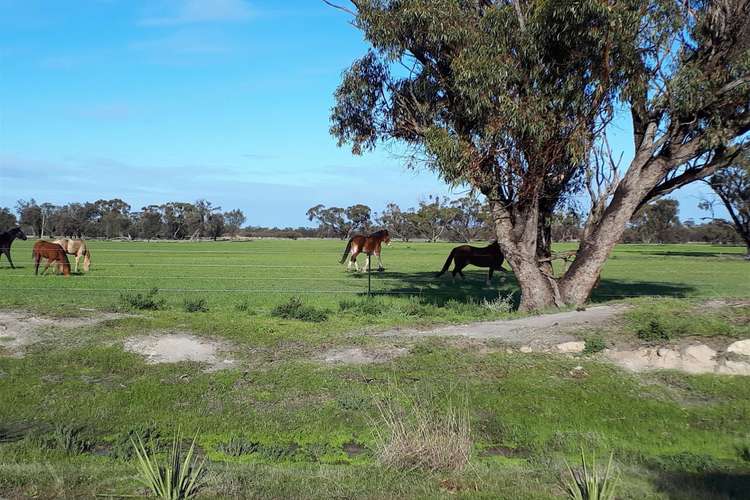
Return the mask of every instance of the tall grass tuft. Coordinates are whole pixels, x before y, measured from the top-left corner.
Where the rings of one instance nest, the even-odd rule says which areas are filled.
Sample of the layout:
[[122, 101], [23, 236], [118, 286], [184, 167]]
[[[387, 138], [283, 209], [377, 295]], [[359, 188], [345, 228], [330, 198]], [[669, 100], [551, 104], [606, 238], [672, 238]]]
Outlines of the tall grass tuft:
[[164, 500], [186, 500], [194, 497], [204, 482], [203, 476], [205, 460], [198, 464], [194, 453], [197, 434], [193, 439], [189, 449], [183, 458], [181, 447], [181, 437], [178, 430], [175, 434], [167, 464], [158, 463], [155, 452], [146, 447], [139, 435], [137, 441], [131, 439], [137, 459], [137, 465], [140, 481], [157, 497]]
[[472, 446], [471, 433], [467, 403], [458, 408], [450, 404], [444, 411], [438, 412], [427, 408], [425, 404], [417, 401], [412, 401], [408, 410], [391, 399], [382, 399], [375, 402], [380, 415], [372, 425], [375, 438], [374, 454], [383, 465], [402, 470], [455, 471], [462, 470], [469, 462]]
[[619, 480], [619, 474], [615, 476], [612, 468], [613, 454], [610, 454], [609, 460], [603, 475], [597, 466], [595, 454], [592, 452], [590, 464], [583, 450], [581, 447], [581, 470], [574, 470], [565, 462], [569, 476], [563, 480], [563, 486], [568, 497], [573, 500], [614, 500]]

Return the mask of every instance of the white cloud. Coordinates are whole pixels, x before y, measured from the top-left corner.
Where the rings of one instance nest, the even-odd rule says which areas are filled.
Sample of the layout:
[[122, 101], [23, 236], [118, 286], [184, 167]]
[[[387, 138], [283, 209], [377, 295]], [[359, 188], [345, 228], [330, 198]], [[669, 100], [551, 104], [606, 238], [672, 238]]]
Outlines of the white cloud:
[[171, 11], [165, 14], [144, 17], [138, 23], [143, 26], [172, 26], [199, 23], [216, 22], [237, 22], [246, 21], [252, 17], [254, 13], [247, 3], [242, 0], [181, 0], [170, 3]]

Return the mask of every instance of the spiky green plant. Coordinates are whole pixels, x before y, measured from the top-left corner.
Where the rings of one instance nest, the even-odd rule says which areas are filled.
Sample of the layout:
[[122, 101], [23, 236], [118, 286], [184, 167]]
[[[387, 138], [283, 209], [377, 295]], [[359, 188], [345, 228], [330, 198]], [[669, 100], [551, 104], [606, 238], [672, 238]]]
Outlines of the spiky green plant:
[[573, 470], [566, 461], [566, 465], [569, 475], [563, 482], [563, 486], [569, 498], [573, 500], [614, 500], [619, 478], [619, 474], [615, 475], [612, 467], [613, 455], [611, 452], [608, 463], [603, 475], [597, 466], [595, 453], [592, 452], [590, 464], [583, 449], [581, 447], [581, 470]]
[[180, 443], [181, 439], [179, 429], [175, 434], [170, 453], [168, 464], [160, 464], [151, 448], [147, 448], [138, 434], [137, 441], [131, 439], [138, 462], [139, 479], [157, 497], [166, 500], [185, 500], [193, 498], [202, 484], [205, 459], [197, 465], [197, 459], [194, 455], [197, 433], [194, 437], [189, 448], [183, 459]]

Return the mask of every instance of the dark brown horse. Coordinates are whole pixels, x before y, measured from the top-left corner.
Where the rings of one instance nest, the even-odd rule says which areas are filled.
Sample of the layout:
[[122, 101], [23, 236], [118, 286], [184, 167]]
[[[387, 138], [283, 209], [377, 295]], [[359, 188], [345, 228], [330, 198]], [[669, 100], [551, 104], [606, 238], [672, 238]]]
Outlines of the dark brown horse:
[[390, 237], [387, 230], [381, 230], [367, 236], [361, 235], [355, 235], [350, 238], [344, 251], [340, 262], [342, 265], [347, 258], [347, 254], [351, 255], [347, 267], [348, 272], [354, 263], [355, 270], [360, 271], [356, 263], [357, 256], [361, 253], [365, 253], [367, 258], [361, 270], [364, 271], [369, 267], [370, 260], [370, 256], [374, 254], [378, 260], [378, 271], [384, 270], [381, 258], [381, 249], [382, 243], [390, 245]]
[[7, 231], [0, 234], [0, 257], [4, 254], [7, 258], [10, 264], [11, 268], [15, 269], [11, 258], [11, 254], [10, 250], [12, 242], [17, 238], [25, 241], [27, 237], [21, 229], [20, 227], [15, 227]]
[[465, 278], [462, 270], [469, 264], [479, 267], [489, 268], [488, 275], [486, 281], [489, 284], [495, 270], [499, 271], [503, 271], [502, 265], [504, 257], [496, 240], [489, 245], [481, 248], [467, 245], [463, 245], [453, 248], [446, 261], [442, 269], [435, 277], [441, 277], [448, 269], [453, 261], [455, 264], [452, 273], [454, 281], [456, 274], [460, 274], [461, 278]]
[[35, 265], [35, 274], [38, 275], [38, 269], [42, 258], [48, 259], [42, 274], [46, 273], [51, 264], [57, 262], [58, 272], [62, 272], [66, 277], [70, 275], [70, 264], [65, 251], [60, 245], [51, 242], [40, 240], [35, 243], [33, 248], [32, 255]]

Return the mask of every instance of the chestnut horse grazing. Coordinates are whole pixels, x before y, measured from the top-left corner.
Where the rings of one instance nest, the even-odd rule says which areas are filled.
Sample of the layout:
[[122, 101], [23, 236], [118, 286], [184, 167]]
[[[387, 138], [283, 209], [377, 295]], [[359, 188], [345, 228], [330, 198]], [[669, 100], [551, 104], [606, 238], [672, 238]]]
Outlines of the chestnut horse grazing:
[[465, 279], [462, 269], [471, 264], [478, 267], [485, 267], [490, 269], [485, 283], [489, 284], [495, 270], [502, 271], [502, 266], [504, 258], [497, 241], [493, 241], [489, 246], [480, 248], [467, 245], [458, 246], [453, 249], [449, 255], [442, 269], [435, 277], [440, 277], [448, 270], [452, 262], [455, 262], [454, 268], [452, 272], [453, 278], [458, 274]]
[[38, 274], [38, 269], [42, 258], [48, 259], [42, 274], [46, 273], [51, 264], [57, 261], [58, 271], [63, 273], [66, 277], [70, 275], [70, 265], [65, 251], [59, 244], [41, 240], [35, 243], [33, 248], [32, 255], [35, 265], [35, 274]]
[[53, 242], [59, 245], [66, 251], [66, 253], [75, 256], [75, 268], [74, 270], [77, 274], [78, 270], [79, 259], [83, 256], [83, 268], [85, 272], [89, 272], [91, 261], [91, 254], [87, 247], [85, 240], [75, 239], [60, 239]]
[[27, 237], [21, 229], [20, 227], [15, 227], [6, 232], [0, 233], [0, 257], [4, 254], [7, 258], [10, 264], [11, 268], [16, 269], [12, 262], [10, 249], [11, 245], [15, 238], [18, 238], [26, 241]]
[[361, 270], [364, 271], [368, 268], [371, 255], [376, 255], [378, 260], [378, 271], [384, 270], [381, 258], [381, 247], [382, 243], [390, 245], [390, 237], [387, 230], [381, 230], [367, 236], [361, 235], [356, 235], [350, 238], [344, 251], [340, 263], [343, 264], [347, 257], [347, 253], [351, 255], [347, 267], [348, 272], [354, 263], [355, 270], [360, 271], [357, 265], [356, 258], [361, 253], [365, 253], [367, 258]]

